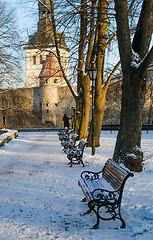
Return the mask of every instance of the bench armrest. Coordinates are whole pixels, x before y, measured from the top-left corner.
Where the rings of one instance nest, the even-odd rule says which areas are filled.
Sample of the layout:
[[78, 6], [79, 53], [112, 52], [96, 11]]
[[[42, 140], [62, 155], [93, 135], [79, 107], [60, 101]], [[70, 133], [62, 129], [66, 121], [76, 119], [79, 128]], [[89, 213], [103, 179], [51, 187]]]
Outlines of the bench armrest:
[[81, 174], [81, 178], [84, 179], [96, 180], [100, 178], [101, 176], [102, 178], [102, 170], [99, 172], [85, 171], [84, 170]]
[[114, 191], [110, 191], [105, 189], [96, 189], [92, 192], [92, 196], [94, 200], [99, 200], [110, 201], [114, 201], [118, 200], [119, 196], [119, 192], [118, 191], [119, 189]]

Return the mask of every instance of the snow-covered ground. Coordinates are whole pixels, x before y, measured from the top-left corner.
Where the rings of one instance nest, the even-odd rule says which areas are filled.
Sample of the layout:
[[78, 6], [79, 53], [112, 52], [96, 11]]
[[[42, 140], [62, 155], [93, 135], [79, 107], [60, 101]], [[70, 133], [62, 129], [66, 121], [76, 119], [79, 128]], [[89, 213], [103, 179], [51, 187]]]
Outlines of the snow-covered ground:
[[[153, 156], [144, 162], [144, 170], [140, 173], [134, 173], [134, 177], [127, 180], [123, 195], [121, 211], [123, 217], [126, 223], [126, 229], [120, 229], [120, 221], [109, 221], [107, 222], [101, 221], [99, 229], [94, 230], [90, 228], [96, 223], [96, 217], [94, 213], [83, 215], [87, 210], [87, 204], [82, 202], [83, 194], [77, 183], [81, 172], [85, 170], [99, 171], [102, 167], [107, 159], [111, 157], [114, 149], [115, 140], [117, 132], [102, 132], [101, 137], [101, 147], [96, 150], [96, 156], [91, 156], [91, 148], [85, 148], [84, 158], [85, 168], [80, 165], [76, 165], [71, 168], [68, 167], [66, 155], [63, 152], [56, 132], [44, 132], [22, 133], [20, 132], [18, 137], [7, 144], [0, 149], [0, 240], [31, 239], [47, 240], [56, 239], [65, 240], [69, 239], [76, 240], [91, 240], [142, 239], [149, 240], [153, 239]], [[143, 132], [142, 137], [142, 148], [146, 156], [153, 155], [153, 132]]]

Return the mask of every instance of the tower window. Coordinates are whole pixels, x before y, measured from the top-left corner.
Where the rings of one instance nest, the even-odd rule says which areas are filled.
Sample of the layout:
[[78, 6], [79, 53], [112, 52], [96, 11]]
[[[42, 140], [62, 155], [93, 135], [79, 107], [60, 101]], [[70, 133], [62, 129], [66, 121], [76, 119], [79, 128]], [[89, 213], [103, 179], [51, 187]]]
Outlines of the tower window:
[[42, 55], [40, 55], [39, 58], [39, 64], [42, 64]]
[[48, 83], [48, 79], [46, 79], [46, 83]]
[[49, 110], [47, 108], [47, 113], [49, 113]]
[[57, 79], [54, 79], [54, 83], [57, 83]]
[[34, 56], [32, 57], [33, 65], [36, 65], [36, 56]]
[[48, 103], [46, 103], [47, 108], [48, 107]]

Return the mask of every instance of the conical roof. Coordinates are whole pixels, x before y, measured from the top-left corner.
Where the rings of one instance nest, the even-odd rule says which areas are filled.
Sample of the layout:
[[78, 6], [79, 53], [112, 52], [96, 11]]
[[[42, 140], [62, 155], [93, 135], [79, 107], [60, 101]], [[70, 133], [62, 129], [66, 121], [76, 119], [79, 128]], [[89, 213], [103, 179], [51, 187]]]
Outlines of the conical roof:
[[61, 70], [60, 66], [56, 57], [53, 53], [49, 53], [49, 54], [44, 64], [39, 76], [41, 78], [57, 77], [63, 77], [63, 72]]

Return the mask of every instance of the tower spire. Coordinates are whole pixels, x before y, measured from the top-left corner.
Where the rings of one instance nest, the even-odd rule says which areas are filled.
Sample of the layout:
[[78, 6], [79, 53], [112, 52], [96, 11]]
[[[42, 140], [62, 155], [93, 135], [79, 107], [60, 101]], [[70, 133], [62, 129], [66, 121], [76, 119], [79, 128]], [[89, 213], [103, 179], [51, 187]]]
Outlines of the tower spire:
[[[40, 49], [46, 48], [51, 46], [55, 46], [55, 43], [53, 31], [53, 25], [51, 16], [51, 12], [54, 12], [54, 4], [53, 0], [41, 0], [38, 4], [39, 16], [39, 20], [37, 26], [37, 30], [34, 34], [34, 35], [29, 36], [29, 40], [27, 45], [31, 46], [30, 45]], [[65, 42], [64, 34], [61, 32], [57, 32], [57, 39], [60, 46], [61, 47], [63, 47], [67, 49]]]
[[41, 0], [41, 2], [38, 2], [39, 16], [38, 26], [37, 31], [35, 34], [35, 43], [36, 45], [40, 45], [41, 47], [45, 47], [50, 44], [53, 44], [53, 26], [51, 18], [51, 13], [53, 5], [54, 6], [52, 1], [48, 0]]
[[49, 33], [48, 34], [52, 32], [52, 28], [51, 13], [52, 8], [53, 4], [51, 6], [51, 1], [49, 0], [43, 0], [41, 1], [42, 3], [39, 2], [38, 5], [39, 11], [39, 15], [38, 30], [39, 30], [45, 33]]

